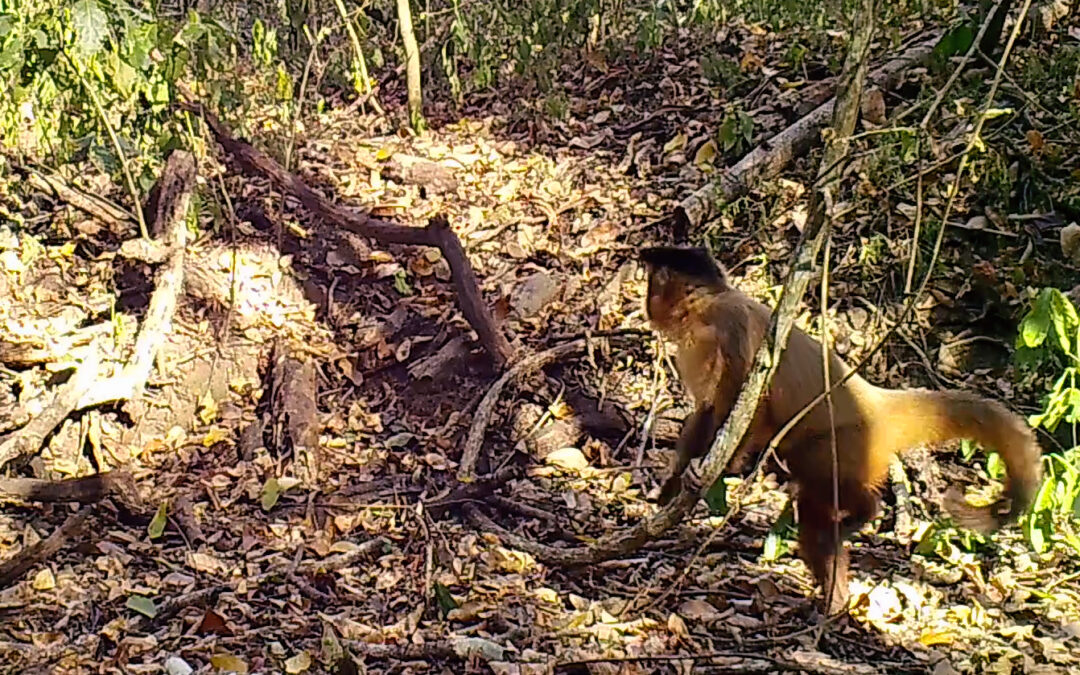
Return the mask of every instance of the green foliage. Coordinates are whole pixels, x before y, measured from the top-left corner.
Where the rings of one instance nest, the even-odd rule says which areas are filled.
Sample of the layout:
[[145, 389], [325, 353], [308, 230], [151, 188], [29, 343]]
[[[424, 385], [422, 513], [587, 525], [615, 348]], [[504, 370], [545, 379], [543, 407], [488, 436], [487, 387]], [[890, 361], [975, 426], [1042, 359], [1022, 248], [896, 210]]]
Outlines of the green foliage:
[[727, 500], [727, 494], [728, 488], [727, 483], [722, 476], [705, 492], [704, 499], [711, 513], [715, 515], [723, 515], [727, 513], [729, 508]]
[[725, 153], [733, 152], [740, 155], [752, 147], [753, 129], [754, 125], [752, 117], [748, 115], [740, 108], [727, 111], [718, 133], [718, 138]]
[[1074, 529], [1075, 520], [1080, 513], [1080, 475], [1077, 462], [1080, 452], [1076, 438], [1076, 424], [1080, 417], [1080, 389], [1077, 384], [1080, 349], [1080, 318], [1072, 302], [1056, 288], [1044, 288], [1036, 296], [1019, 326], [1015, 358], [1022, 366], [1056, 375], [1043, 403], [1043, 410], [1029, 419], [1033, 426], [1055, 431], [1062, 421], [1071, 425], [1073, 447], [1063, 452], [1046, 455], [1042, 458], [1045, 477], [1029, 514], [1022, 523], [1025, 535], [1030, 545], [1039, 553], [1048, 550], [1054, 538], [1058, 537], [1080, 553], [1080, 541]]
[[[86, 157], [111, 173], [121, 166], [107, 132], [110, 126], [129, 161], [147, 160], [132, 170], [140, 183], [150, 179], [148, 162], [174, 144], [179, 131], [167, 109], [173, 98], [174, 85], [180, 78], [190, 74], [209, 84], [216, 79], [211, 75], [229, 70], [231, 40], [221, 26], [190, 11], [182, 21], [160, 19], [123, 0], [80, 0], [72, 4], [51, 0], [14, 0], [0, 9], [0, 85], [9, 95], [0, 98], [0, 143], [7, 149], [32, 158], [47, 155], [56, 163]], [[220, 82], [239, 86], [234, 77], [217, 77]]]

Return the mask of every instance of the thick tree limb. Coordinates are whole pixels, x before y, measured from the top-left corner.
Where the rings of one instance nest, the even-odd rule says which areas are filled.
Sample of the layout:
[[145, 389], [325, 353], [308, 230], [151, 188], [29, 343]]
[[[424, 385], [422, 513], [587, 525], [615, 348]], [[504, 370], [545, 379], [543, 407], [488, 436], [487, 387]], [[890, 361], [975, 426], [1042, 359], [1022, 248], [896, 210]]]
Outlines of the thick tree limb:
[[[693, 229], [715, 217], [720, 207], [745, 192], [758, 181], [778, 175], [794, 158], [806, 152], [818, 139], [818, 132], [832, 116], [836, 99], [834, 97], [750, 152], [733, 166], [723, 171], [712, 181], [682, 200], [674, 214], [684, 228]], [[943, 35], [939, 32], [911, 44], [902, 54], [888, 61], [870, 76], [871, 81], [885, 90], [893, 88], [906, 69], [927, 59]]]
[[387, 222], [370, 216], [360, 210], [335, 204], [271, 158], [243, 140], [236, 139], [217, 117], [197, 103], [187, 102], [180, 107], [203, 117], [219, 145], [239, 166], [244, 173], [266, 177], [278, 188], [295, 196], [307, 210], [317, 217], [340, 228], [387, 243], [409, 245], [433, 246], [439, 248], [451, 268], [459, 305], [466, 319], [477, 333], [481, 343], [500, 369], [512, 357], [513, 351], [505, 336], [497, 327], [493, 317], [483, 301], [475, 273], [456, 234], [451, 230], [445, 217], [437, 216], [425, 227], [413, 227]]
[[171, 329], [171, 323], [183, 285], [186, 242], [186, 215], [196, 178], [196, 167], [194, 157], [186, 151], [175, 151], [169, 156], [146, 211], [152, 235], [167, 253], [164, 263], [158, 271], [153, 292], [135, 344], [133, 355], [121, 373], [96, 384], [77, 404], [80, 409], [115, 401], [137, 398], [141, 395], [155, 362], [157, 354]]

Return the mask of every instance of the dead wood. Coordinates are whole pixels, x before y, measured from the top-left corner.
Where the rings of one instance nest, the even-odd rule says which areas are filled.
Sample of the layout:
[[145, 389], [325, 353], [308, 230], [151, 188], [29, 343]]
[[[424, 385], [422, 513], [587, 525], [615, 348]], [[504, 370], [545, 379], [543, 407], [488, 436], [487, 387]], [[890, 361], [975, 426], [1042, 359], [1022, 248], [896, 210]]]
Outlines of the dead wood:
[[311, 357], [301, 353], [283, 341], [279, 341], [274, 349], [272, 384], [272, 419], [276, 421], [273, 428], [274, 444], [277, 448], [291, 447], [294, 456], [293, 469], [303, 485], [314, 488], [319, 482], [319, 430], [316, 400], [317, 386], [315, 363]]
[[97, 379], [100, 360], [95, 349], [78, 367], [75, 373], [68, 382], [61, 386], [48, 407], [22, 427], [0, 440], [0, 468], [12, 461], [36, 453], [49, 435], [72, 412], [76, 409], [81, 398], [89, 391]]
[[475, 273], [458, 238], [444, 216], [436, 216], [424, 227], [406, 226], [377, 219], [357, 209], [336, 204], [309, 186], [297, 176], [247, 142], [236, 138], [218, 118], [186, 93], [189, 101], [182, 104], [181, 108], [201, 116], [224, 151], [246, 174], [267, 177], [277, 188], [294, 195], [310, 213], [332, 225], [389, 244], [432, 246], [439, 248], [450, 267], [459, 305], [465, 317], [477, 334], [482, 345], [500, 369], [512, 357], [513, 351], [505, 336], [497, 327], [490, 311], [483, 301]]
[[58, 502], [77, 502], [85, 504], [98, 502], [109, 494], [122, 474], [118, 472], [107, 472], [77, 478], [62, 480], [48, 480], [28, 478], [0, 478], [0, 499], [7, 500], [11, 499], [49, 503]]
[[186, 151], [174, 151], [169, 157], [158, 182], [157, 197], [152, 205], [154, 210], [146, 212], [151, 235], [170, 253], [157, 273], [154, 290], [137, 337], [132, 357], [121, 373], [96, 384], [78, 403], [80, 409], [115, 401], [139, 398], [152, 370], [159, 350], [167, 337], [183, 285], [186, 241], [186, 215], [196, 178], [196, 167], [194, 157]]
[[434, 518], [439, 517], [452, 507], [470, 501], [482, 499], [492, 494], [509, 482], [521, 476], [523, 472], [520, 466], [507, 466], [490, 475], [479, 479], [474, 482], [462, 485], [453, 490], [447, 495], [429, 502], [426, 506], [427, 512]]
[[566, 671], [575, 672], [584, 667], [606, 664], [665, 662], [707, 662], [708, 672], [731, 673], [762, 673], [797, 672], [815, 675], [874, 675], [880, 671], [868, 664], [858, 663], [846, 663], [817, 651], [807, 650], [795, 650], [785, 657], [756, 653], [721, 650], [691, 654], [667, 654], [614, 657], [601, 657], [561, 662], [555, 665], [555, 672]]
[[50, 433], [72, 412], [101, 404], [139, 397], [153, 367], [157, 353], [169, 330], [183, 281], [184, 250], [186, 242], [186, 211], [195, 182], [195, 162], [191, 153], [175, 150], [169, 157], [159, 180], [160, 196], [152, 213], [154, 230], [171, 252], [166, 264], [159, 270], [147, 312], [139, 331], [132, 358], [119, 374], [99, 381], [100, 354], [92, 346], [68, 383], [61, 388], [48, 408], [20, 429], [10, 434], [0, 442], [0, 467], [18, 458], [37, 452]]
[[486, 430], [501, 392], [509, 382], [558, 360], [585, 350], [588, 338], [580, 338], [526, 357], [505, 372], [491, 387], [479, 403], [463, 449], [461, 461], [457, 475], [458, 479], [463, 482], [475, 481], [475, 467], [480, 455]]
[[31, 568], [47, 559], [56, 553], [74, 538], [80, 535], [92, 511], [92, 506], [83, 506], [80, 510], [66, 519], [64, 523], [46, 538], [35, 544], [25, 548], [14, 556], [0, 564], [0, 588], [5, 588], [16, 581]]
[[[836, 98], [833, 97], [746, 155], [733, 166], [723, 171], [710, 182], [687, 197], [676, 207], [674, 216], [679, 222], [680, 227], [690, 231], [716, 217], [721, 206], [744, 193], [759, 181], [778, 175], [792, 160], [806, 152], [819, 138], [818, 133], [831, 119]], [[942, 37], [941, 33], [936, 33], [907, 47], [903, 53], [891, 59], [869, 75], [869, 81], [884, 90], [894, 88], [904, 71], [928, 58]]]
[[113, 225], [116, 232], [124, 232], [136, 220], [131, 214], [98, 197], [86, 193], [79, 189], [71, 187], [60, 176], [43, 174], [31, 168], [26, 168], [27, 182], [35, 189], [45, 192], [52, 192], [61, 200], [82, 211], [100, 221]]

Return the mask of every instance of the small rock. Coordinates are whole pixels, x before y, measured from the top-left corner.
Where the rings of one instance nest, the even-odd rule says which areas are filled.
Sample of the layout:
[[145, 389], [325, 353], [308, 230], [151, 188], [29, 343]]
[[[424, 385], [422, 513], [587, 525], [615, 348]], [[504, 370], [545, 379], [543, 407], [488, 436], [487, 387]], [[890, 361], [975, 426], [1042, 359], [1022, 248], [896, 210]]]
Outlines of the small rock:
[[524, 319], [535, 315], [557, 298], [561, 290], [561, 283], [550, 272], [537, 272], [528, 278], [514, 290], [511, 299], [511, 307]]
[[169, 675], [191, 675], [193, 668], [185, 661], [181, 657], [172, 656], [167, 659], [164, 664], [164, 668]]

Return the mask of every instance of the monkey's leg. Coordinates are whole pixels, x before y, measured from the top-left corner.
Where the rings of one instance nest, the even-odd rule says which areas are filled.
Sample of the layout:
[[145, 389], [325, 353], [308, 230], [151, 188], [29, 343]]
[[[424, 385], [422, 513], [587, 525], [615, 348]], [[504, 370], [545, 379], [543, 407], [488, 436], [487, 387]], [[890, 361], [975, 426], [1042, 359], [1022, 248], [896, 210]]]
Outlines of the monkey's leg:
[[832, 507], [831, 498], [822, 493], [822, 486], [801, 484], [798, 498], [799, 522], [799, 547], [801, 556], [822, 588], [822, 601], [828, 603], [825, 609], [830, 616], [846, 609], [848, 597], [848, 571], [849, 559], [846, 549], [841, 545], [837, 547], [835, 512]]
[[699, 406], [685, 419], [676, 447], [676, 453], [667, 479], [661, 489], [658, 501], [662, 506], [667, 504], [681, 491], [681, 476], [691, 460], [704, 454], [710, 446], [717, 429], [717, 422], [713, 406]]
[[830, 616], [846, 610], [849, 598], [848, 588], [850, 556], [844, 542], [877, 514], [879, 499], [873, 490], [855, 481], [845, 480], [839, 484], [839, 513], [833, 507], [833, 487], [831, 481], [824, 485], [819, 482], [800, 484], [799, 509], [800, 553], [822, 588], [822, 600], [829, 602], [826, 611]]

